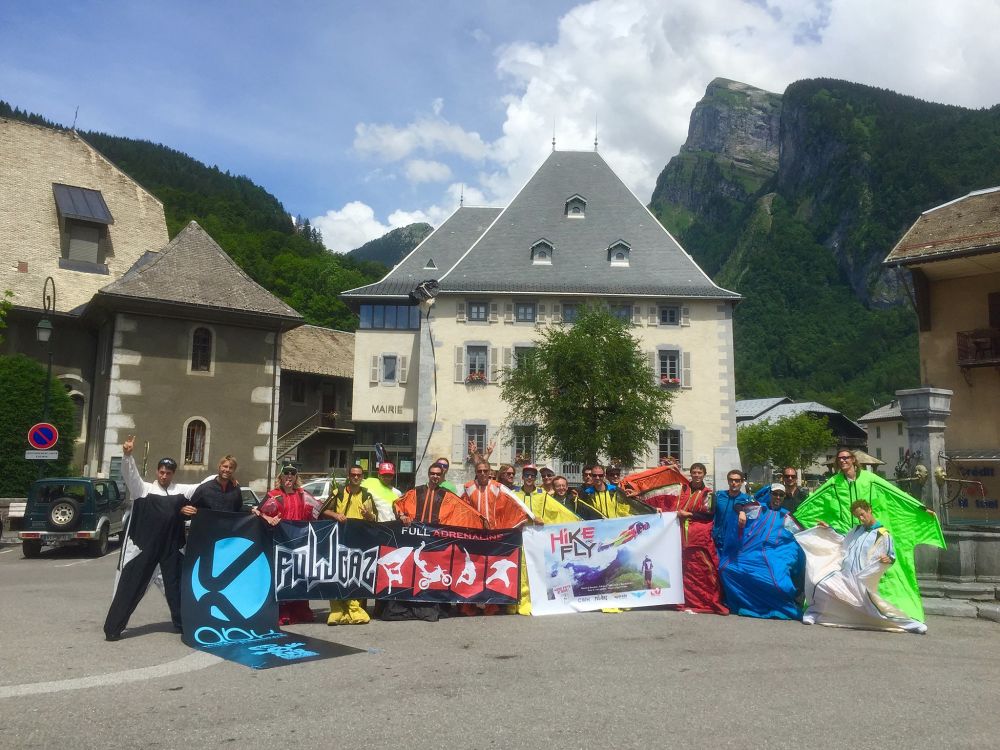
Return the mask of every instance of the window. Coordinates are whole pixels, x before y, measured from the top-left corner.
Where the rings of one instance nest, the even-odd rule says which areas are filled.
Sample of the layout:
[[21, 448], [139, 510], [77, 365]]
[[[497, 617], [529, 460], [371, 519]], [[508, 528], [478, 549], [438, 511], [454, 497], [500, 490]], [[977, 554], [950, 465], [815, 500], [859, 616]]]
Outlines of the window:
[[514, 462], [519, 464], [530, 463], [534, 463], [535, 457], [535, 451], [536, 435], [537, 429], [535, 425], [526, 425], [512, 427], [512, 446]]
[[680, 308], [675, 306], [665, 306], [659, 308], [659, 324], [662, 325], [676, 326], [680, 325]]
[[658, 353], [658, 373], [661, 386], [679, 386], [681, 382], [680, 355], [678, 351], [674, 350], [660, 350]]
[[76, 391], [69, 393], [74, 409], [73, 416], [74, 428], [78, 440], [85, 438], [84, 424], [85, 412], [85, 400], [83, 395]]
[[903, 423], [901, 422], [897, 422], [897, 435], [902, 437], [903, 433]]
[[881, 437], [881, 430], [879, 425], [876, 425], [875, 431], [875, 435], [876, 439], [880, 439]]
[[575, 303], [567, 303], [562, 305], [562, 320], [566, 323], [575, 323], [579, 315], [579, 305]]
[[332, 468], [339, 469], [346, 468], [347, 464], [347, 457], [348, 451], [345, 449], [329, 449], [329, 467]]
[[211, 372], [212, 358], [212, 348], [213, 339], [211, 331], [207, 328], [203, 327], [198, 327], [192, 332], [191, 349], [191, 355], [190, 372]]
[[488, 353], [486, 345], [471, 345], [467, 347], [467, 381], [487, 382]]
[[880, 461], [882, 458], [882, 449], [883, 448], [880, 447], [876, 448], [876, 456]]
[[299, 404], [304, 404], [306, 400], [306, 386], [304, 378], [297, 376], [293, 376], [290, 381], [290, 399], [292, 403]]
[[632, 304], [614, 304], [609, 306], [609, 311], [612, 316], [625, 323], [630, 325], [632, 318]]
[[585, 217], [586, 205], [586, 200], [578, 194], [575, 194], [566, 200], [565, 207], [565, 217], [575, 219], [581, 219]]
[[475, 301], [477, 302], [469, 302], [467, 306], [467, 317], [469, 321], [474, 321], [485, 322], [488, 318], [488, 304], [485, 302]]
[[57, 210], [61, 235], [61, 256], [58, 266], [70, 270], [107, 274], [108, 270], [105, 264], [105, 256], [110, 250], [110, 242], [107, 228], [114, 220], [100, 191], [57, 183], [53, 183], [53, 193]]
[[608, 259], [612, 267], [629, 267], [630, 245], [626, 242], [621, 240], [611, 245], [608, 249]]
[[903, 460], [904, 456], [904, 447], [899, 445], [898, 450], [898, 458], [899, 460]]
[[526, 346], [515, 346], [513, 350], [513, 368], [526, 367], [530, 367], [532, 359], [535, 353], [534, 351], [534, 347]]
[[682, 436], [680, 430], [668, 429], [659, 431], [659, 440], [658, 444], [659, 456], [671, 456], [683, 463], [684, 461], [682, 453]]
[[551, 244], [546, 241], [540, 240], [533, 245], [531, 249], [531, 257], [533, 265], [551, 265], [553, 248]]
[[391, 384], [397, 382], [398, 378], [398, 360], [397, 355], [391, 354], [386, 354], [382, 356], [382, 375], [381, 382]]
[[478, 455], [484, 455], [487, 448], [487, 430], [485, 425], [467, 425], [465, 429], [465, 443], [474, 442]]
[[206, 423], [198, 419], [192, 419], [187, 425], [185, 430], [184, 463], [188, 465], [205, 465], [207, 429]]
[[518, 322], [527, 322], [534, 323], [536, 319], [536, 307], [535, 303], [519, 302], [515, 305], [515, 320]]
[[359, 309], [359, 328], [366, 329], [417, 330], [420, 326], [420, 312], [418, 306], [405, 304], [396, 305], [374, 304], [362, 304]]

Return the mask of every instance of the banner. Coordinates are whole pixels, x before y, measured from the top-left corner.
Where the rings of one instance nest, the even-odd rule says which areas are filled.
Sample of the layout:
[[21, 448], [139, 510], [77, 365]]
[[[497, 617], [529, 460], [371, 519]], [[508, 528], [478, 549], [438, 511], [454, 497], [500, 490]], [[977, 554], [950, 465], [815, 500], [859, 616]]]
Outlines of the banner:
[[683, 591], [679, 524], [675, 512], [526, 528], [523, 532], [523, 544], [526, 558], [533, 616], [612, 608], [626, 608], [683, 603]]
[[181, 600], [184, 644], [257, 669], [360, 652], [361, 650], [281, 631], [277, 626], [278, 614], [269, 562], [272, 546], [269, 528], [255, 516], [201, 509], [193, 520], [187, 540], [183, 571]]
[[463, 529], [394, 522], [375, 524], [351, 520], [341, 523], [326, 520], [311, 522], [281, 522], [274, 530], [274, 586], [277, 600], [318, 599], [363, 599], [514, 604], [518, 599], [521, 532], [517, 530], [489, 530]]

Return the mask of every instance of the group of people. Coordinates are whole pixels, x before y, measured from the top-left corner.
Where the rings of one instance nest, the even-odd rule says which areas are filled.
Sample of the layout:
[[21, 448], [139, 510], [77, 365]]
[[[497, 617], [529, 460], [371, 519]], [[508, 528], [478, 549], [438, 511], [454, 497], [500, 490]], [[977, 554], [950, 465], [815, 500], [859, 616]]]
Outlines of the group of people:
[[[365, 478], [362, 466], [352, 466], [342, 488], [333, 483], [328, 498], [315, 498], [302, 488], [295, 466], [283, 466], [273, 489], [252, 512], [271, 526], [283, 521], [356, 520], [375, 523], [393, 520], [480, 529], [501, 529], [675, 511], [681, 526], [684, 603], [681, 608], [691, 612], [799, 619], [803, 622], [925, 632], [911, 551], [915, 543], [943, 544], [937, 519], [917, 501], [860, 466], [850, 449], [836, 452], [841, 471], [810, 496], [799, 484], [795, 467], [784, 468], [781, 480], [750, 496], [742, 470], [728, 471], [726, 489], [715, 492], [705, 484], [706, 466], [692, 463], [686, 475], [666, 456], [659, 467], [623, 477], [620, 467], [596, 464], [583, 470], [583, 483], [576, 487], [546, 466], [522, 465], [519, 487], [513, 465], [505, 464], [494, 470], [485, 457], [473, 451], [474, 479], [459, 487], [447, 479], [451, 461], [441, 456], [428, 467], [426, 482], [403, 493], [395, 487], [395, 466], [389, 462], [378, 463], [377, 476]], [[123, 475], [134, 502], [125, 534], [115, 594], [104, 629], [108, 640], [119, 639], [132, 613], [159, 567], [173, 625], [180, 630], [180, 564], [184, 538], [183, 521], [204, 508], [237, 512], [242, 506], [232, 455], [220, 460], [218, 472], [197, 485], [173, 484], [176, 463], [167, 457], [158, 463], [156, 484], [143, 481], [134, 465], [131, 436], [124, 446]], [[371, 616], [362, 600], [331, 600], [327, 624], [367, 624]], [[391, 602], [377, 612], [387, 619], [438, 619], [442, 606]], [[314, 621], [308, 601], [279, 602], [280, 625]], [[877, 516], [881, 508], [893, 519], [906, 517], [904, 545]], [[530, 615], [530, 595], [522, 561], [520, 599], [512, 611]], [[456, 605], [455, 614], [497, 614], [500, 608], [488, 605]]]

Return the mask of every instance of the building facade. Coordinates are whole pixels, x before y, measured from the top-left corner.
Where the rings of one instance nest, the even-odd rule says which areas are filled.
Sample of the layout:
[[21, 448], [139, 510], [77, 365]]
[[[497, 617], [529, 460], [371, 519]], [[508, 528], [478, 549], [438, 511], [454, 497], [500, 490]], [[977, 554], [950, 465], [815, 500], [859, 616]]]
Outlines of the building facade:
[[[535, 344], [544, 325], [570, 325], [583, 304], [604, 304], [625, 322], [648, 356], [655, 382], [676, 392], [671, 419], [637, 468], [655, 465], [663, 453], [715, 467], [718, 450], [736, 450], [732, 312], [739, 295], [716, 286], [623, 183], [597, 152], [553, 152], [506, 208], [461, 207], [380, 282], [343, 293], [343, 298], [359, 313], [361, 323], [355, 339], [354, 414], [358, 438], [386, 444], [406, 472], [419, 481], [434, 458], [448, 456], [454, 481], [472, 479], [468, 442], [484, 452], [493, 443], [492, 463], [544, 462], [576, 481], [582, 467], [567, 459], [540, 455], [535, 447], [532, 415], [512, 418], [499, 394], [502, 374]], [[417, 305], [410, 295], [420, 283], [435, 279], [438, 292], [430, 304]]]
[[894, 469], [904, 461], [909, 445], [909, 436], [898, 400], [894, 400], [860, 417], [857, 422], [867, 430], [868, 452], [886, 464], [879, 473], [891, 479], [894, 475]]

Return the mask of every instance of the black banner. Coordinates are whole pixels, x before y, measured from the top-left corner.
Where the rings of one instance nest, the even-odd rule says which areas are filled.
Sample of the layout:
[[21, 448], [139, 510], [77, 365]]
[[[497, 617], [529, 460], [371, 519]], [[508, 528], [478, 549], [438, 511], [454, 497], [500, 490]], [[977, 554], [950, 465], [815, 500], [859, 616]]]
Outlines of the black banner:
[[360, 650], [284, 632], [277, 628], [278, 612], [270, 566], [272, 543], [270, 529], [255, 516], [201, 509], [193, 520], [187, 541], [182, 580], [181, 604], [183, 624], [183, 640], [185, 644], [258, 669], [355, 653]]
[[521, 531], [517, 530], [474, 530], [394, 522], [377, 524], [351, 520], [341, 523], [332, 521], [281, 522], [274, 531], [274, 586], [277, 600], [324, 599], [365, 599], [506, 604], [516, 603], [519, 592]]

